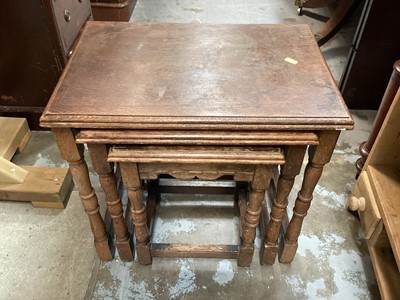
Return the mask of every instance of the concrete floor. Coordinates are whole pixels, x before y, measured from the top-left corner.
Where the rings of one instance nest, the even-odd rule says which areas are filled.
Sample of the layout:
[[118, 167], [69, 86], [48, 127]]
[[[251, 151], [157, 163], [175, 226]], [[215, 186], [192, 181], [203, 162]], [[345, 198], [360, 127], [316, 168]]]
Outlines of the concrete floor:
[[[258, 299], [266, 297], [273, 299], [379, 299], [379, 293], [359, 221], [345, 209], [345, 203], [354, 183], [354, 163], [358, 156], [358, 146], [367, 136], [375, 115], [373, 111], [352, 111], [357, 126], [355, 130], [342, 133], [331, 162], [327, 167], [316, 189], [313, 204], [305, 220], [296, 258], [290, 265], [276, 263], [272, 266], [259, 266], [257, 248], [251, 268], [238, 268], [234, 259], [187, 259], [155, 258], [152, 266], [141, 266], [137, 262], [125, 263], [116, 258], [110, 262], [99, 262], [95, 254], [88, 220], [81, 206], [78, 192], [74, 189], [66, 210], [32, 208], [31, 203], [0, 202], [0, 299], [237, 299], [241, 298]], [[223, 0], [219, 1], [173, 0], [139, 0], [131, 21], [225, 23], [309, 23], [315, 32], [322, 23], [308, 16], [297, 16], [293, 0]], [[154, 239], [165, 242], [203, 240], [212, 243], [236, 243], [238, 218], [232, 218], [232, 200], [220, 198], [214, 210], [200, 207], [190, 208], [177, 201], [177, 196], [164, 195], [159, 214], [156, 221]], [[16, 155], [12, 161], [20, 165], [53, 166], [67, 166], [60, 157], [51, 134], [47, 132], [35, 132], [24, 153]], [[355, 24], [348, 27], [321, 49], [336, 80], [339, 80], [345, 63]], [[91, 177], [104, 212], [104, 197], [95, 174], [91, 170]], [[301, 178], [298, 178], [289, 200], [291, 209]], [[311, 11], [323, 15], [329, 15], [329, 9], [325, 8]], [[193, 195], [189, 200], [209, 200], [201, 195]], [[256, 245], [262, 241], [258, 235]], [[210, 236], [209, 232], [219, 232]], [[198, 217], [207, 215], [206, 219]]]

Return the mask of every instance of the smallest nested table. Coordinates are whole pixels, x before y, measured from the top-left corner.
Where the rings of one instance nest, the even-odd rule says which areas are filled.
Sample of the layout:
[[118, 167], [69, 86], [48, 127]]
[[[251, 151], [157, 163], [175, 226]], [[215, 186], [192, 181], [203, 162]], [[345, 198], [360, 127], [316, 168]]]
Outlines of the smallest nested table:
[[[284, 157], [282, 149], [278, 147], [254, 147], [202, 146], [118, 146], [111, 149], [108, 161], [120, 163], [122, 175], [131, 203], [131, 213], [133, 222], [135, 226], [136, 246], [139, 264], [151, 264], [153, 256], [186, 257], [237, 258], [238, 266], [250, 266], [254, 251], [254, 242], [262, 208], [262, 203], [271, 178], [271, 166], [284, 165]], [[240, 234], [241, 244], [239, 248], [232, 245], [216, 245], [158, 244], [150, 242], [150, 234], [147, 215], [151, 216], [154, 212], [150, 211], [144, 204], [141, 181], [155, 179], [164, 174], [171, 175], [176, 178], [185, 180], [198, 179], [216, 180], [223, 176], [231, 175], [235, 181], [244, 181], [251, 182], [251, 188], [248, 198], [243, 203], [244, 208], [241, 215]]]

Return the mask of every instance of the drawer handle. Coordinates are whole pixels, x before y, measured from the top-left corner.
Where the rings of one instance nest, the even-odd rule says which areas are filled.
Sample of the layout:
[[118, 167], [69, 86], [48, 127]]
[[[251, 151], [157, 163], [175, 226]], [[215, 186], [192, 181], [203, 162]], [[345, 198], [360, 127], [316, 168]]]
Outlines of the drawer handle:
[[356, 211], [357, 210], [361, 212], [364, 212], [366, 208], [366, 202], [364, 197], [359, 197], [351, 196], [347, 204], [348, 209], [352, 211]]

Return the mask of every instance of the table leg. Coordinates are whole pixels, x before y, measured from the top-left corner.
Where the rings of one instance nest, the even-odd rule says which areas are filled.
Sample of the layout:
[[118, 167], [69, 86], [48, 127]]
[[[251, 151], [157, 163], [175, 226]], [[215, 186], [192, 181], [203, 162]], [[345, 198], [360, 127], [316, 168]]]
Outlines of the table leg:
[[307, 146], [290, 146], [285, 149], [285, 164], [281, 168], [281, 173], [278, 182], [276, 195], [271, 209], [270, 218], [266, 228], [264, 242], [261, 246], [260, 253], [260, 263], [263, 265], [272, 265], [275, 261], [278, 250], [278, 239], [280, 235], [282, 222], [286, 214], [286, 210], [288, 203], [288, 197], [293, 186], [295, 178], [300, 172]]
[[313, 198], [313, 192], [322, 174], [324, 165], [330, 161], [333, 152], [340, 133], [340, 131], [322, 131], [319, 136], [319, 146], [310, 146], [309, 151], [309, 161], [306, 167], [303, 179], [302, 187], [296, 199], [292, 217], [289, 224], [285, 235], [283, 248], [280, 254], [279, 261], [282, 263], [288, 263], [292, 262], [296, 253], [298, 245], [298, 238], [300, 234], [303, 220], [307, 213]]
[[149, 230], [147, 225], [146, 208], [143, 201], [143, 192], [137, 164], [136, 163], [122, 162], [120, 164], [123, 181], [128, 191], [128, 196], [131, 203], [131, 213], [132, 221], [135, 226], [136, 246], [138, 261], [140, 264], [147, 265], [152, 263], [152, 259], [150, 249], [150, 239]]
[[319, 29], [317, 33], [315, 33], [315, 37], [317, 41], [319, 46], [323, 45], [328, 41], [342, 28], [346, 21], [353, 13], [361, 1], [359, 0], [342, 0], [338, 6], [335, 11], [330, 17], [328, 21]]
[[90, 181], [88, 168], [83, 156], [83, 145], [77, 145], [75, 142], [74, 136], [70, 128], [53, 128], [52, 130], [61, 155], [69, 164], [72, 175], [78, 188], [83, 207], [89, 218], [92, 232], [94, 236], [94, 242], [98, 257], [102, 260], [113, 260], [113, 252], [109, 244], [108, 238], [104, 222], [100, 214], [98, 200]]
[[117, 186], [114, 172], [111, 164], [107, 162], [107, 149], [106, 145], [100, 144], [88, 144], [88, 147], [92, 163], [94, 169], [98, 174], [100, 183], [106, 195], [107, 208], [111, 216], [116, 238], [116, 245], [120, 258], [125, 261], [132, 261], [134, 257], [132, 250], [133, 249], [131, 241], [123, 215], [123, 209], [122, 204], [118, 195]]
[[246, 267], [250, 266], [254, 252], [254, 242], [256, 235], [256, 227], [258, 226], [261, 210], [261, 204], [265, 197], [265, 192], [269, 183], [271, 175], [271, 170], [269, 166], [263, 165], [258, 165], [255, 170], [251, 184], [251, 189], [245, 217], [241, 239], [241, 245], [238, 257], [237, 263], [239, 266]]

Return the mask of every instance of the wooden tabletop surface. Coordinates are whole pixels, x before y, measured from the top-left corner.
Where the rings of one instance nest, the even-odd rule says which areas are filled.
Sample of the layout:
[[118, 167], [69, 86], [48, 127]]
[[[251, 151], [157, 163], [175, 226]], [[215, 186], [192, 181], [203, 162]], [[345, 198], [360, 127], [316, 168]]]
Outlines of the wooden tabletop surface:
[[218, 129], [351, 129], [353, 122], [312, 34], [308, 25], [227, 25], [102, 22], [88, 22], [79, 42], [41, 119], [41, 125], [53, 127], [119, 128], [144, 129], [150, 128], [189, 129], [211, 128]]

